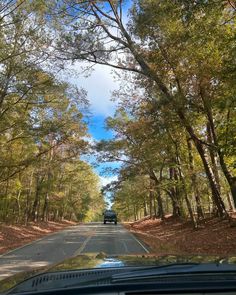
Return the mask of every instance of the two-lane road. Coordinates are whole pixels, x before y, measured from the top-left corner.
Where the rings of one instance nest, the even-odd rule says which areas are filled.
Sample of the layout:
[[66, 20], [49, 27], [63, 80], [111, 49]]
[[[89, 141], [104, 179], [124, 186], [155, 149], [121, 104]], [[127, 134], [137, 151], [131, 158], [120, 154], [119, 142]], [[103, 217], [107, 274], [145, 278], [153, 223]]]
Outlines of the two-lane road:
[[104, 225], [100, 223], [88, 223], [82, 225], [74, 226], [60, 232], [48, 236], [42, 239], [20, 248], [12, 251], [4, 255], [0, 256], [0, 279], [18, 272], [28, 270], [40, 266], [45, 266], [50, 264], [59, 262], [67, 258], [86, 253], [92, 253], [103, 252], [109, 255], [142, 254], [149, 253], [146, 247], [121, 225], [108, 224]]

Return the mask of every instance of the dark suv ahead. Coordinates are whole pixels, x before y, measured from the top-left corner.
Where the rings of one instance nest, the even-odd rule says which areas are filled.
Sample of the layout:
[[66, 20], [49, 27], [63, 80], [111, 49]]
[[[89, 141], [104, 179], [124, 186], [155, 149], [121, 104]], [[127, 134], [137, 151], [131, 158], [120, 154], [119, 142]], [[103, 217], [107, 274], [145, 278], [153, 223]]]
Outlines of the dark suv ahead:
[[104, 215], [104, 223], [105, 225], [107, 221], [111, 222], [115, 222], [113, 223], [117, 224], [117, 217], [116, 213], [112, 210], [106, 210], [103, 215]]

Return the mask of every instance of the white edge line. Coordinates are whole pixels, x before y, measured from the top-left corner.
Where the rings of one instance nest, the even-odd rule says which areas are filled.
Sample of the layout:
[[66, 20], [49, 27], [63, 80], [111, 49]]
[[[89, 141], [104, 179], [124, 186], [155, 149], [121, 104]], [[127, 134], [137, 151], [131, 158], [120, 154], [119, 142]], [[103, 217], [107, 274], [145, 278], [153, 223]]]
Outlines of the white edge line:
[[130, 232], [130, 233], [133, 237], [136, 242], [138, 242], [139, 245], [148, 253], [150, 253], [149, 249], [148, 251], [147, 249], [135, 236], [134, 234]]
[[92, 236], [93, 235], [91, 235], [86, 238], [86, 239], [78, 249], [74, 252], [73, 256], [76, 256], [81, 254], [85, 248], [88, 242], [91, 240]]
[[133, 238], [146, 252], [146, 253], [150, 253], [150, 251], [136, 238], [135, 235], [124, 227], [123, 224], [121, 224], [123, 228], [125, 228], [126, 231], [130, 233]]

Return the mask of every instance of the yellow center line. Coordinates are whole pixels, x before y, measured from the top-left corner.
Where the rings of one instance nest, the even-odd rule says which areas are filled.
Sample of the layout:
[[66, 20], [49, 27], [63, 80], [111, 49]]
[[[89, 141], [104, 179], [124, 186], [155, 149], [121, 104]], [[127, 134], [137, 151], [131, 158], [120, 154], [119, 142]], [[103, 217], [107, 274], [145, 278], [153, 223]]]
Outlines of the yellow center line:
[[82, 244], [76, 251], [74, 254], [76, 256], [80, 254], [81, 254], [82, 250], [83, 251], [87, 244], [93, 236], [95, 232], [96, 231], [92, 232], [91, 231], [91, 235], [90, 233], [89, 235]]

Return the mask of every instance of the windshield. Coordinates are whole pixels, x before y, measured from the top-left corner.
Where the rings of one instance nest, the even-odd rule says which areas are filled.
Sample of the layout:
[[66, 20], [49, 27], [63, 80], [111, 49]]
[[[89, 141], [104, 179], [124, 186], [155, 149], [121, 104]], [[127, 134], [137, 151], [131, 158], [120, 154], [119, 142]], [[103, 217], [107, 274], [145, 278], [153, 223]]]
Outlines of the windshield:
[[[61, 0], [40, 1], [36, 0], [14, 1], [0, 1], [0, 242], [0, 280], [8, 279], [16, 275], [25, 278], [26, 271], [30, 274], [48, 271], [58, 264], [63, 265], [63, 270], [138, 266], [174, 263], [205, 263], [215, 261], [235, 261], [236, 251], [236, 91], [235, 29], [236, 1], [136, 0], [103, 0], [83, 1]], [[147, 264], [146, 256], [153, 257]]]

